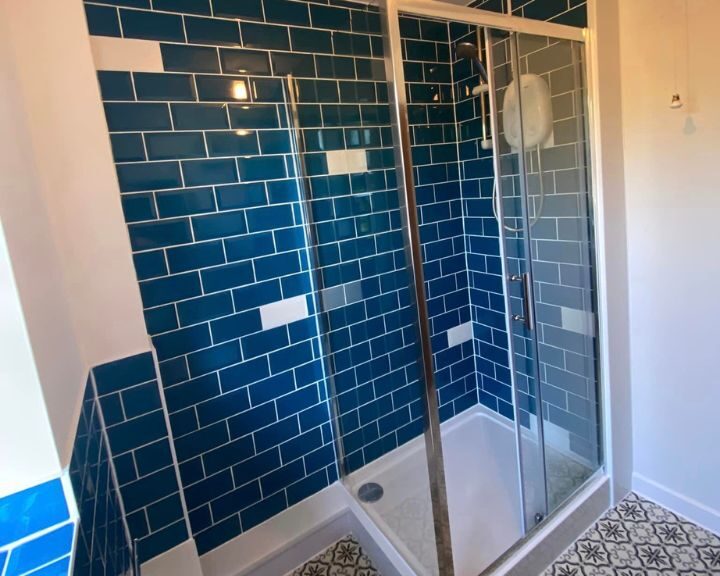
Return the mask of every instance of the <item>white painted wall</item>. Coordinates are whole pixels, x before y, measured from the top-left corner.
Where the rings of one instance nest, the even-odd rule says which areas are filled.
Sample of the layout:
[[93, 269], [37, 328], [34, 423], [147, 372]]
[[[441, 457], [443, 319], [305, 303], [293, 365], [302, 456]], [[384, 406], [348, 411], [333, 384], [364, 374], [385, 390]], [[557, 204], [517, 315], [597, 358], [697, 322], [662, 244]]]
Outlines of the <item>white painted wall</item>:
[[[75, 0], [0, 2], [0, 123], [4, 135], [0, 141], [0, 212], [32, 349], [61, 463], [68, 464], [83, 390], [89, 367], [149, 349], [144, 326], [139, 292], [132, 265], [129, 241], [120, 206], [119, 194], [89, 41], [82, 2]], [[0, 405], [13, 400], [0, 398]]]
[[[689, 0], [689, 70], [685, 81], [686, 60], [683, 0], [621, 0], [620, 23], [624, 147], [629, 267], [634, 465], [634, 487], [702, 523], [720, 531], [720, 449], [717, 442], [720, 399], [720, 373], [718, 369], [720, 305], [720, 153], [720, 68], [717, 57], [717, 24], [720, 20], [720, 3], [716, 0]], [[674, 88], [674, 50], [679, 56], [679, 90], [687, 103], [683, 110], [673, 111], [668, 108]]]
[[41, 387], [32, 356], [32, 352], [12, 272], [2, 227], [0, 222], [0, 316], [2, 323], [0, 334], [0, 399], [0, 456], [0, 497], [16, 492], [29, 486], [60, 475], [60, 465], [44, 403]]

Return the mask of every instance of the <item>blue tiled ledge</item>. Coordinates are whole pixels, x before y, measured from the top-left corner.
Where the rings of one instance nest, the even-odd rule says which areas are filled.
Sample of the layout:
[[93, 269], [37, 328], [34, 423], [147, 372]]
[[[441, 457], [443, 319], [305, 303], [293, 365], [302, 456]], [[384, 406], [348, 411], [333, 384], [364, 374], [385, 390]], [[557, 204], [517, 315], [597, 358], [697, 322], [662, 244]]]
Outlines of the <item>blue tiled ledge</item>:
[[0, 499], [0, 574], [7, 576], [17, 576], [31, 573], [37, 575], [43, 574], [64, 575], [68, 573], [75, 526], [75, 521], [71, 519], [61, 480], [55, 479]]
[[[171, 451], [169, 433], [160, 394], [160, 388], [152, 354], [147, 352], [98, 366], [93, 369], [99, 404], [107, 430], [109, 449], [118, 477], [120, 497], [123, 501], [131, 538], [138, 541], [138, 554], [141, 561], [147, 560], [185, 541], [188, 537], [184, 513], [180, 497], [176, 470]], [[91, 423], [94, 417], [92, 410], [86, 410], [84, 416]], [[89, 386], [88, 396], [94, 392]], [[105, 443], [102, 437], [97, 441]]]
[[60, 479], [56, 479], [0, 499], [0, 548], [31, 535], [63, 522], [69, 519], [69, 513]]

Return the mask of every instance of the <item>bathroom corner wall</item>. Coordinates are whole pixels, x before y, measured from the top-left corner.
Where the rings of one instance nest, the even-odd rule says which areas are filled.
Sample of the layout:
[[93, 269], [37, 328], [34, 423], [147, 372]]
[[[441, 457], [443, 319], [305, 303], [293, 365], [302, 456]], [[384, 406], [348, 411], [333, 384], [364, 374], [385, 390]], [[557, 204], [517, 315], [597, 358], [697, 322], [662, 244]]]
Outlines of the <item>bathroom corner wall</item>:
[[[394, 258], [372, 258], [365, 237], [390, 230], [388, 207], [372, 192], [386, 190], [387, 155], [377, 147], [383, 94], [376, 84], [372, 63], [379, 37], [366, 34], [375, 21], [362, 10], [292, 2], [238, 4], [217, 3], [210, 19], [208, 3], [190, 11], [167, 3], [168, 13], [85, 4], [98, 60], [99, 75], [149, 331], [156, 346], [192, 529], [201, 553], [210, 550], [337, 479], [318, 322], [330, 322], [334, 368], [347, 371], [350, 378], [369, 372], [370, 346], [387, 346], [360, 316], [356, 293], [344, 294], [342, 307], [317, 318], [302, 206], [301, 208], [282, 76], [295, 73], [313, 200], [332, 200], [312, 205], [323, 250], [322, 285], [324, 290], [361, 279], [361, 265], [365, 276], [361, 297], [368, 299], [398, 290]], [[365, 426], [356, 451], [360, 464], [397, 445], [394, 414], [385, 440], [378, 437], [378, 419], [388, 415], [385, 401], [371, 396], [348, 409]], [[355, 196], [350, 197], [351, 169], [331, 170], [326, 154], [346, 149], [346, 145], [365, 153], [369, 174], [351, 179]], [[115, 53], [125, 64], [109, 64], [107, 48], [120, 33], [120, 21], [125, 36]], [[139, 64], [128, 60], [133, 44], [158, 55]], [[328, 208], [338, 217], [345, 209], [348, 218], [338, 227], [322, 218]], [[398, 370], [408, 363], [392, 341]], [[312, 12], [317, 29], [308, 28]], [[404, 321], [398, 310], [394, 321]]]
[[[472, 94], [472, 90], [480, 85], [480, 78], [474, 66], [467, 60], [454, 61], [454, 75], [456, 95], [456, 110], [459, 132], [458, 136], [461, 165], [467, 259], [473, 327], [474, 347], [479, 402], [493, 410], [509, 418], [514, 418], [508, 352], [504, 297], [503, 267], [500, 255], [499, 229], [492, 208], [494, 180], [493, 151], [482, 149], [482, 123], [485, 122], [487, 137], [492, 140], [488, 97], [485, 93], [479, 97]], [[478, 36], [474, 27], [452, 23], [450, 35], [454, 46], [463, 40], [478, 45]], [[487, 104], [484, 118], [480, 98], [485, 98]], [[490, 6], [482, 5], [478, 8], [489, 9]]]
[[93, 365], [149, 348], [142, 321], [139, 293], [133, 277], [127, 234], [122, 222], [109, 144], [104, 126], [82, 7], [70, 0], [49, 3], [33, 0], [19, 3], [3, 3], [0, 9], [2, 53], [2, 121], [6, 137], [2, 140], [0, 210], [4, 230], [37, 373], [61, 466], [69, 463], [87, 372]]

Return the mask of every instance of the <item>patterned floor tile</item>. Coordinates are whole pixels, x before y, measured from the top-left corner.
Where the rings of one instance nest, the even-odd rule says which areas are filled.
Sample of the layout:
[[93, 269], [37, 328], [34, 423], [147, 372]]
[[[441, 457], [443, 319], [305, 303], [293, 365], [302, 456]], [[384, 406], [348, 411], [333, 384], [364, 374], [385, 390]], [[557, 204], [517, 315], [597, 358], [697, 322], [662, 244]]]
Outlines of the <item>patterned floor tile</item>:
[[380, 576], [379, 572], [376, 570], [358, 542], [350, 534], [329, 547], [324, 551], [293, 571], [290, 576]]
[[544, 572], [543, 576], [697, 576], [720, 575], [720, 538], [704, 529], [681, 518], [664, 508], [634, 494], [630, 495], [610, 510], [590, 528]]

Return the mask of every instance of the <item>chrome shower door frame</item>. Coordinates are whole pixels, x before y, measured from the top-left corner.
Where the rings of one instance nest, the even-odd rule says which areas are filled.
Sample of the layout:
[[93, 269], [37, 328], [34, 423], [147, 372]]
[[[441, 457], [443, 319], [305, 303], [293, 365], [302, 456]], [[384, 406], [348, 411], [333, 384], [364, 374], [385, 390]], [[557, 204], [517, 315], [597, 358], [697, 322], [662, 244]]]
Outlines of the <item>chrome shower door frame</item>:
[[[421, 342], [421, 363], [424, 380], [425, 437], [439, 568], [442, 576], [452, 576], [454, 572], [447, 494], [445, 483], [445, 469], [440, 432], [440, 425], [434, 369], [430, 339], [431, 332], [427, 308], [415, 193], [408, 112], [399, 21], [400, 13], [472, 25], [478, 27], [517, 33], [552, 37], [586, 43], [587, 29], [528, 19], [429, 0], [378, 0], [382, 20], [386, 74], [389, 90], [394, 146], [406, 257], [412, 274], [411, 291], [415, 298], [418, 332]], [[492, 67], [490, 67], [490, 93], [493, 93]], [[522, 524], [525, 528], [524, 502], [521, 507]], [[499, 155], [495, 149], [494, 160], [499, 166]], [[516, 433], [520, 434], [519, 423], [516, 417]], [[522, 467], [519, 490], [522, 496]], [[494, 137], [497, 137], [497, 126], [493, 126]], [[517, 549], [523, 538], [511, 549]], [[491, 106], [497, 106], [497, 102], [491, 102]], [[506, 314], [508, 326], [511, 321]]]
[[399, 13], [396, 0], [386, 0], [380, 7], [382, 16], [386, 72], [391, 113], [398, 190], [405, 254], [411, 272], [410, 285], [417, 314], [416, 322], [421, 354], [419, 359], [424, 386], [423, 402], [424, 412], [424, 433], [439, 573], [453, 576], [454, 571], [445, 478], [445, 471], [440, 429], [439, 410], [431, 344], [431, 334], [422, 261], [422, 252], [413, 172], [405, 78], [402, 57], [402, 42], [400, 34]]

